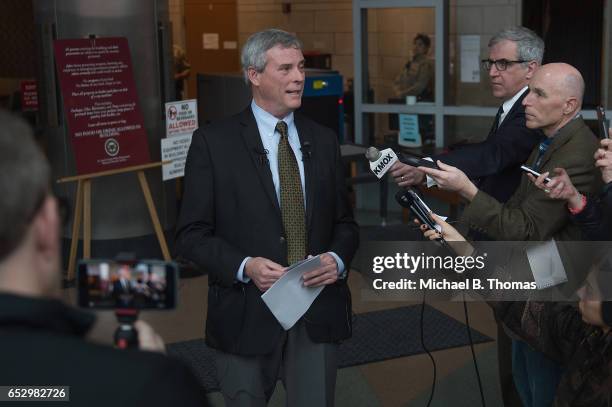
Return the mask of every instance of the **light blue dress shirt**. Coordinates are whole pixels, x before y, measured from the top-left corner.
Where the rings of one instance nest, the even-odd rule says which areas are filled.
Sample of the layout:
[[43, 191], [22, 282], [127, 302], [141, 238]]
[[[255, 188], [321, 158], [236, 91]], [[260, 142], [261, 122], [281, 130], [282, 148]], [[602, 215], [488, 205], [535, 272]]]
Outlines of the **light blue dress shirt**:
[[[274, 130], [279, 119], [269, 113], [258, 106], [253, 99], [251, 104], [251, 108], [255, 118], [263, 146], [267, 153], [267, 157], [278, 202], [280, 207], [280, 187], [278, 165], [278, 144], [280, 140], [280, 134]], [[291, 147], [296, 158], [298, 165], [304, 198], [305, 208], [307, 207], [304, 168], [300, 141], [294, 121], [294, 115], [292, 111], [282, 119], [288, 125], [288, 140]], [[244, 275], [244, 269], [246, 262], [252, 257], [246, 257], [242, 262], [237, 273], [237, 280], [246, 283], [250, 281], [250, 278]], [[343, 261], [333, 252], [329, 252], [334, 258], [338, 266], [338, 272], [341, 278], [345, 277]]]

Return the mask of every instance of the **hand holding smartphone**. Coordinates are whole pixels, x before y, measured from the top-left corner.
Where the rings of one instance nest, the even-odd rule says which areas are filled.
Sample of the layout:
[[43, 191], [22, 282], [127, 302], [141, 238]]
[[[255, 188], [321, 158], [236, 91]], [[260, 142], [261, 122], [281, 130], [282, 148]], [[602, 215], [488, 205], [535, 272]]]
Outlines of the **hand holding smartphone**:
[[[537, 178], [537, 177], [541, 176], [541, 173], [538, 172], [527, 166], [523, 165], [522, 164], [521, 169], [524, 171], [533, 175]], [[545, 184], [551, 181], [551, 178], [547, 177], [546, 177], [544, 181]]]

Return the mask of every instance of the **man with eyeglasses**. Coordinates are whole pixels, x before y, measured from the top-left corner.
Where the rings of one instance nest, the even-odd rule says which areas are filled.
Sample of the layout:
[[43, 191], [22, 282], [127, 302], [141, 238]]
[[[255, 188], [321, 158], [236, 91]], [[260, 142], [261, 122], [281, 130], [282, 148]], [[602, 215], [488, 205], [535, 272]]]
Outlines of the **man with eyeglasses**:
[[[489, 57], [482, 61], [482, 68], [488, 72], [492, 95], [502, 101], [488, 136], [483, 142], [467, 145], [432, 158], [461, 169], [475, 184], [478, 188], [502, 203], [507, 202], [519, 185], [522, 173], [520, 166], [526, 162], [531, 152], [545, 136], [540, 130], [526, 128], [525, 109], [522, 102], [528, 92], [528, 84], [535, 71], [541, 64], [544, 52], [544, 42], [536, 33], [524, 27], [517, 26], [502, 30], [489, 39]], [[511, 341], [498, 323], [498, 355], [500, 382], [504, 404], [508, 406], [521, 405], [512, 377]], [[400, 187], [422, 184], [426, 178], [425, 174], [417, 168], [397, 162], [391, 169], [391, 174]], [[489, 240], [488, 236], [480, 232], [470, 230], [469, 237], [473, 240]], [[427, 178], [427, 186], [436, 185], [431, 178]]]
[[[439, 159], [448, 164], [459, 168], [475, 181], [478, 187], [488, 193], [501, 202], [507, 201], [520, 183], [521, 172], [520, 167], [525, 161], [534, 147], [539, 143], [543, 136], [540, 130], [526, 128], [524, 108], [521, 103], [527, 92], [527, 86], [535, 70], [541, 63], [544, 51], [544, 42], [533, 31], [519, 26], [506, 29], [493, 36], [489, 42], [489, 57], [481, 62], [483, 67], [488, 73], [493, 96], [503, 101], [499, 109], [487, 138], [482, 142], [463, 146], [448, 153], [432, 157], [435, 161]], [[406, 187], [423, 183], [426, 175], [417, 168], [397, 162], [391, 169], [391, 174], [400, 187]], [[428, 187], [434, 184], [428, 178]]]

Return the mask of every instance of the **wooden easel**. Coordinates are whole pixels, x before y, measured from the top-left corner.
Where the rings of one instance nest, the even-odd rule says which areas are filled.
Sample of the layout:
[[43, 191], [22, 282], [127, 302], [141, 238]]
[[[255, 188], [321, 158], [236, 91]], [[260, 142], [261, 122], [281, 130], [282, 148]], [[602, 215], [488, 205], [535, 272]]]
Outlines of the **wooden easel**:
[[89, 259], [91, 255], [91, 179], [123, 173], [136, 172], [148, 209], [165, 262], [171, 260], [168, 248], [151, 194], [144, 170], [159, 167], [170, 162], [156, 162], [146, 164], [82, 175], [61, 178], [56, 181], [62, 183], [77, 181], [77, 190], [75, 200], [74, 213], [68, 269], [68, 280], [73, 280], [75, 273], [76, 261], [76, 257], [79, 239], [79, 233], [81, 225], [81, 217], [83, 217], [83, 259]]

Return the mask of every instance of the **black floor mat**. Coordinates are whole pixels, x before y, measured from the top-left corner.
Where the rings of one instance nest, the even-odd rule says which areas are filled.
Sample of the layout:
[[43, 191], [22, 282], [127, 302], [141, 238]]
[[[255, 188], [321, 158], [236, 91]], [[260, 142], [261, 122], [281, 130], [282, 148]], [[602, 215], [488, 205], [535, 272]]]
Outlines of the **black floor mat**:
[[[416, 305], [354, 315], [353, 323], [353, 337], [340, 345], [339, 366], [341, 368], [423, 353], [425, 352], [420, 343], [419, 323], [421, 306]], [[425, 346], [431, 351], [469, 345], [466, 325], [427, 305], [424, 314], [424, 336]], [[214, 361], [214, 351], [206, 346], [203, 339], [168, 344], [167, 348], [168, 354], [183, 360], [192, 366], [206, 392], [218, 391]], [[474, 343], [490, 342], [493, 339], [473, 329], [472, 336]]]

